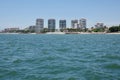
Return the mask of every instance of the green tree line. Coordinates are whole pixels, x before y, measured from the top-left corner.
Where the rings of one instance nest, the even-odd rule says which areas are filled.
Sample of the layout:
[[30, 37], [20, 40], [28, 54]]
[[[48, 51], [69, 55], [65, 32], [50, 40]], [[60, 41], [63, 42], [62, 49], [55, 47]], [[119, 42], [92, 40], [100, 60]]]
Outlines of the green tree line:
[[113, 26], [109, 28], [109, 31], [112, 32], [119, 32], [120, 30], [120, 25], [118, 26]]

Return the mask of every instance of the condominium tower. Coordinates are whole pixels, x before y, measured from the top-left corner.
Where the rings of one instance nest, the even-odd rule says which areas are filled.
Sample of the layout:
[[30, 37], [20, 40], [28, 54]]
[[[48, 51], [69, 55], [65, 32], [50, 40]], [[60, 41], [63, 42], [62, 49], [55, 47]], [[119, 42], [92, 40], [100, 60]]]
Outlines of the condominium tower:
[[62, 29], [66, 29], [66, 20], [59, 20], [59, 28]]
[[78, 24], [78, 20], [76, 18], [75, 20], [71, 20], [71, 28], [75, 28], [76, 24]]
[[50, 32], [54, 32], [55, 31], [56, 23], [55, 19], [49, 19], [48, 22], [48, 29]]
[[86, 19], [82, 18], [83, 19], [80, 19], [79, 23], [80, 25], [81, 30], [82, 29], [86, 29]]
[[36, 25], [35, 32], [38, 33], [39, 33], [43, 30], [44, 26], [44, 19], [36, 19]]

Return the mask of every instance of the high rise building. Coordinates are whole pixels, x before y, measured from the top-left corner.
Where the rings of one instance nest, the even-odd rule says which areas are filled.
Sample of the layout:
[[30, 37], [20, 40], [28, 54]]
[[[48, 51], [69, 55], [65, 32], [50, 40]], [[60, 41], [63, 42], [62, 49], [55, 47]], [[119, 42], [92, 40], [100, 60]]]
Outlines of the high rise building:
[[59, 23], [59, 28], [62, 29], [66, 29], [66, 20], [60, 20]]
[[75, 20], [71, 20], [71, 28], [75, 28], [76, 24], [78, 24], [78, 20], [76, 18]]
[[79, 23], [80, 25], [81, 30], [82, 29], [86, 29], [86, 23], [87, 25], [86, 19], [82, 18], [83, 19], [80, 19]]
[[39, 33], [43, 30], [44, 26], [44, 19], [36, 19], [36, 25], [35, 32], [38, 33]]
[[74, 27], [75, 29], [79, 29], [80, 28], [80, 24], [76, 23], [75, 22]]
[[55, 31], [56, 23], [55, 19], [49, 19], [48, 22], [48, 29], [50, 32], [54, 32]]

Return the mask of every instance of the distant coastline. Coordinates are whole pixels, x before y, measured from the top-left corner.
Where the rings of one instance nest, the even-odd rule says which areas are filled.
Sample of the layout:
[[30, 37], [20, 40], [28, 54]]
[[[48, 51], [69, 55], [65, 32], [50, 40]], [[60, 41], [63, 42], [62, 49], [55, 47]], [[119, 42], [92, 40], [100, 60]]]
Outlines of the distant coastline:
[[109, 33], [103, 32], [48, 32], [46, 33], [0, 33], [1, 34], [120, 34], [120, 32]]

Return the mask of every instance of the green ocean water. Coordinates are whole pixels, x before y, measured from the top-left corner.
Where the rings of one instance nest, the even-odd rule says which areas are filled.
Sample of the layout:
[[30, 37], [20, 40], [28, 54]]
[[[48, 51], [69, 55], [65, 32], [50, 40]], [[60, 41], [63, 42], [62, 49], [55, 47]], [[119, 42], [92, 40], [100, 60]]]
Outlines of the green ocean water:
[[96, 34], [68, 35], [48, 35], [42, 34], [38, 35], [26, 34], [11, 34], [13, 35], [7, 34], [0, 34], [0, 80], [120, 80], [120, 35], [115, 35], [109, 34], [111, 35], [105, 34]]

